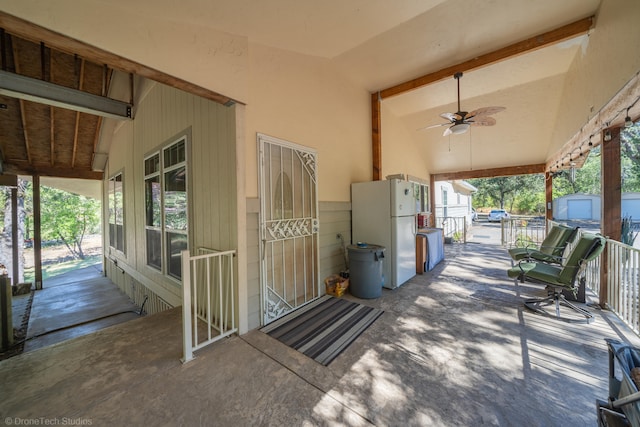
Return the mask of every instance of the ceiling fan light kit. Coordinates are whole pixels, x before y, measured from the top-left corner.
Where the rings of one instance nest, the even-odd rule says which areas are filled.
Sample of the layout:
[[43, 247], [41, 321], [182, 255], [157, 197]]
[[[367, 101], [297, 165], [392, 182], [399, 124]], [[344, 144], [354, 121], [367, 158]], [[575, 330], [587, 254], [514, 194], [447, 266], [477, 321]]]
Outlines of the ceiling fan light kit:
[[465, 133], [469, 129], [470, 125], [469, 123], [457, 123], [459, 124], [455, 124], [449, 128], [452, 134], [456, 134], [456, 135]]
[[450, 126], [444, 131], [443, 136], [454, 134], [458, 135], [466, 133], [471, 126], [493, 126], [496, 122], [494, 118], [488, 116], [503, 111], [505, 107], [485, 107], [477, 109], [471, 112], [462, 111], [460, 105], [460, 79], [464, 74], [461, 72], [456, 72], [453, 77], [457, 80], [457, 101], [458, 111], [455, 113], [443, 113], [439, 115], [450, 122], [438, 124], [419, 129], [419, 130], [443, 126]]

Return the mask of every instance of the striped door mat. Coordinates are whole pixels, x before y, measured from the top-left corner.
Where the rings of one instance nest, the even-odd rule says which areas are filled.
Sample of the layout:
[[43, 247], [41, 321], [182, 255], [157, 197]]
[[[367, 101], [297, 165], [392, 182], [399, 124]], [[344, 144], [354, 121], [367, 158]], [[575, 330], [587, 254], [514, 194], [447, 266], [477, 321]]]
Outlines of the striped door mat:
[[277, 339], [288, 346], [300, 352], [326, 366], [333, 360], [381, 315], [383, 311], [353, 302], [329, 296], [325, 296], [300, 308], [262, 328], [261, 331]]

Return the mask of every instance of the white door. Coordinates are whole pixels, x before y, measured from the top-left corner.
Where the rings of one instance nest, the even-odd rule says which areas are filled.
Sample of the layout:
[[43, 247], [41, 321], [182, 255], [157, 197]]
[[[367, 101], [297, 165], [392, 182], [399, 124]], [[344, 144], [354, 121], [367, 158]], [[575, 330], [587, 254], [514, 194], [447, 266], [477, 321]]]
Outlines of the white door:
[[265, 325], [320, 296], [318, 233], [319, 229], [317, 192], [316, 155], [315, 151], [302, 146], [264, 135], [258, 134], [260, 177], [260, 204], [261, 308]]

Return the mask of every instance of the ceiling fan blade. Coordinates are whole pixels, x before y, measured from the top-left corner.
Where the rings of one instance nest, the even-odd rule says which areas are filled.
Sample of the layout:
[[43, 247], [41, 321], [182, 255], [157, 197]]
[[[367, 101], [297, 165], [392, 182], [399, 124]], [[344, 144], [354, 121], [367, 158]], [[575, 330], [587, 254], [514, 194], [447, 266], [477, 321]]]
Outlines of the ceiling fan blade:
[[444, 113], [440, 114], [441, 117], [450, 121], [453, 123], [454, 122], [457, 120], [461, 120], [463, 118], [458, 115], [459, 114], [451, 113]]
[[453, 133], [450, 128], [450, 127], [448, 128], [444, 131], [443, 136], [447, 136], [452, 134]]
[[438, 127], [447, 126], [451, 125], [451, 123], [439, 123], [441, 124], [436, 124], [427, 126], [420, 128], [419, 128], [415, 131], [419, 131], [434, 128]]
[[470, 118], [480, 116], [486, 116], [490, 115], [495, 114], [504, 110], [505, 110], [505, 107], [492, 106], [490, 107], [484, 107], [477, 109], [473, 111], [468, 114], [467, 118]]
[[469, 123], [474, 126], [492, 126], [496, 124], [496, 119], [492, 117], [486, 116], [481, 116], [479, 117], [477, 116], [472, 119], [468, 120], [468, 124]]

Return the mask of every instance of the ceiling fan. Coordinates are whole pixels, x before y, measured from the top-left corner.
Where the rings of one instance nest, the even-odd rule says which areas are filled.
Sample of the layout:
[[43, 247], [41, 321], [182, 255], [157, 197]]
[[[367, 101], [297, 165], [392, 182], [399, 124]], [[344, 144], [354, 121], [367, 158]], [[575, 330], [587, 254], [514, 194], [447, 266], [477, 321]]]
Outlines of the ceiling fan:
[[505, 107], [499, 107], [495, 106], [479, 108], [471, 112], [461, 111], [460, 102], [460, 79], [464, 74], [461, 72], [456, 72], [453, 77], [457, 80], [458, 95], [457, 99], [458, 105], [458, 111], [455, 113], [443, 113], [439, 115], [443, 118], [449, 120], [449, 122], [429, 126], [418, 129], [420, 130], [444, 126], [450, 126], [444, 131], [443, 136], [454, 134], [462, 134], [466, 132], [470, 126], [492, 126], [496, 124], [495, 118], [489, 116], [505, 110]]

